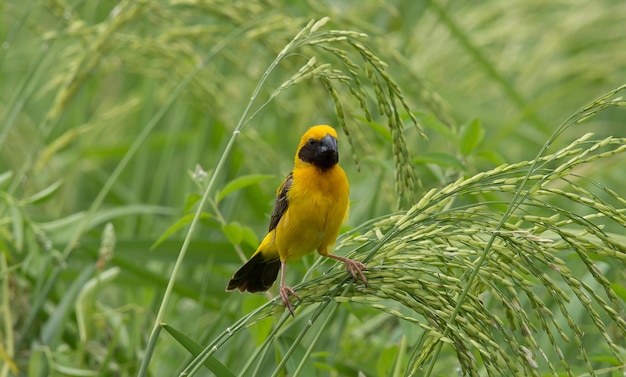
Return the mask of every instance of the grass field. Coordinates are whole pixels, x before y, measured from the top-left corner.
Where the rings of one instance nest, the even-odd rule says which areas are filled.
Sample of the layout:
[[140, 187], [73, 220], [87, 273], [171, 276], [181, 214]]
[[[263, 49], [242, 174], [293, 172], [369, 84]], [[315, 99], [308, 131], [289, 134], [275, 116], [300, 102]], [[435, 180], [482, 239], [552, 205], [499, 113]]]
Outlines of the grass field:
[[[607, 1], [367, 1], [179, 1], [11, 1], [0, 2], [0, 376], [381, 376], [624, 375], [626, 363], [625, 277], [626, 243], [625, 106], [626, 48], [626, 2]], [[289, 265], [287, 278], [302, 298], [292, 319], [284, 309], [274, 287], [267, 295], [224, 292], [229, 278], [254, 250], [266, 230], [276, 188], [291, 168], [299, 136], [313, 124], [331, 124], [339, 130], [340, 161], [351, 183], [351, 209], [335, 250], [367, 263], [368, 288], [352, 282], [342, 265], [311, 255]]]

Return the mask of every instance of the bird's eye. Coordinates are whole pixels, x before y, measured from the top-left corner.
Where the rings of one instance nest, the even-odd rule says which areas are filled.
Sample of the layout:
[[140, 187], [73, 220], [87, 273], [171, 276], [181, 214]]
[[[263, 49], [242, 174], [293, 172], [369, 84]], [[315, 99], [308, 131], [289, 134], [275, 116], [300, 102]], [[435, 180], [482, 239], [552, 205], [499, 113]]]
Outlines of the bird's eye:
[[314, 145], [315, 144], [315, 140], [312, 138], [310, 138], [308, 142], [310, 145]]

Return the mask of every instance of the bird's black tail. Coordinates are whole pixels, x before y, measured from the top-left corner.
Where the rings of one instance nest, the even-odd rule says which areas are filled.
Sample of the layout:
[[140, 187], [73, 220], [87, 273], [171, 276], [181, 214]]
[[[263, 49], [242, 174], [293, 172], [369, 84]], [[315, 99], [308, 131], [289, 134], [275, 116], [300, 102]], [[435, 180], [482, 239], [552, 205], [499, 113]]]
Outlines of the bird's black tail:
[[246, 291], [253, 292], [267, 291], [273, 284], [277, 278], [281, 264], [280, 259], [267, 259], [259, 252], [252, 256], [234, 275], [229, 282], [226, 290], [231, 290], [238, 289], [242, 292]]

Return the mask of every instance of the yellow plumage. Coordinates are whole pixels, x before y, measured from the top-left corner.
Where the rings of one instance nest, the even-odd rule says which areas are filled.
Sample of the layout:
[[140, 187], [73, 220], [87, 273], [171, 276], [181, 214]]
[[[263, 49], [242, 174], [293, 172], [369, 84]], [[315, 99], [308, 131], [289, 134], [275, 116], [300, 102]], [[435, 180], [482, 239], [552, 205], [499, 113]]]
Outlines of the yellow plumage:
[[354, 278], [367, 282], [362, 272], [365, 267], [362, 263], [330, 254], [328, 249], [335, 243], [341, 225], [347, 213], [349, 197], [349, 185], [345, 172], [338, 164], [337, 133], [331, 126], [319, 125], [310, 128], [301, 138], [294, 161], [294, 168], [278, 189], [276, 203], [271, 217], [269, 231], [249, 261], [237, 271], [226, 288], [254, 292], [268, 290], [276, 279], [280, 267], [282, 267], [280, 293], [285, 304], [293, 316], [293, 310], [288, 298], [288, 294], [296, 295], [292, 289], [284, 284], [284, 271], [287, 262], [295, 260], [317, 249], [319, 254], [343, 261]]

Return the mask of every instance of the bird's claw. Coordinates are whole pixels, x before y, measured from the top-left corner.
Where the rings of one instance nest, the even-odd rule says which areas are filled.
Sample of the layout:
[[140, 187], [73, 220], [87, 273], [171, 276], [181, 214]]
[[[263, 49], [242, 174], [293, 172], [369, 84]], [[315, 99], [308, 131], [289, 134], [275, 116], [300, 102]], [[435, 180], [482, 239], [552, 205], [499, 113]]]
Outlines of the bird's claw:
[[279, 289], [279, 292], [282, 300], [284, 304], [289, 311], [292, 316], [292, 317], [296, 315], [295, 314], [292, 306], [289, 299], [289, 294], [290, 294], [299, 300], [299, 298], [295, 291], [290, 287], [285, 285], [281, 285]]
[[356, 281], [361, 280], [364, 284], [367, 289], [367, 280], [364, 275], [362, 271], [368, 268], [361, 262], [345, 258], [343, 261], [346, 267], [352, 276]]

